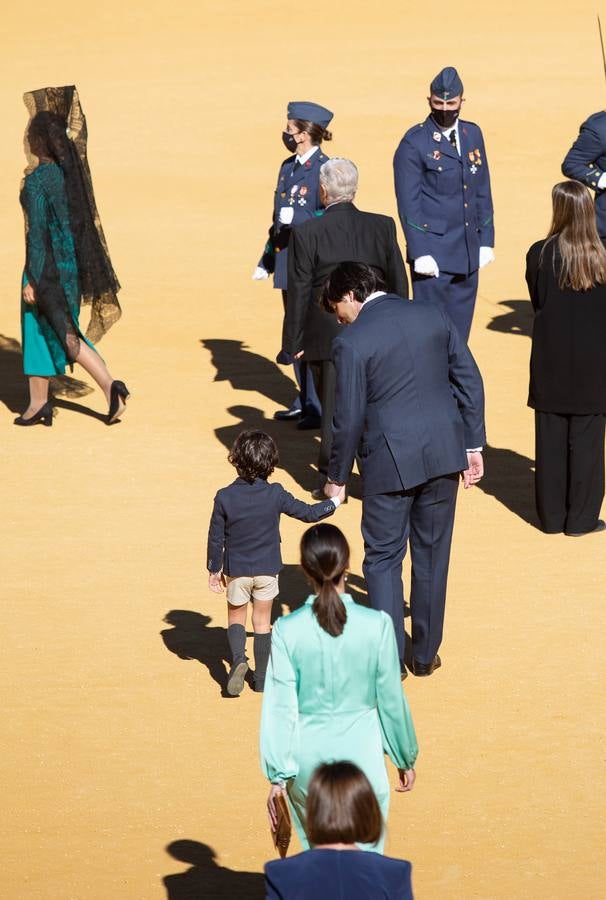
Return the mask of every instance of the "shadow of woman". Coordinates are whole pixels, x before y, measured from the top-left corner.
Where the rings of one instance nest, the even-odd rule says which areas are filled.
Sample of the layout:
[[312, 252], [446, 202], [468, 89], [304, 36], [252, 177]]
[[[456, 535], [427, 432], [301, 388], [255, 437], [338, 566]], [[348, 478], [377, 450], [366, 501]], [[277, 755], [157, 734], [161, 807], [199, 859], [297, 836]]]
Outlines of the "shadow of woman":
[[228, 677], [230, 656], [225, 628], [217, 626], [209, 627], [212, 620], [210, 616], [189, 610], [172, 610], [166, 614], [164, 621], [172, 627], [161, 631], [161, 637], [167, 649], [183, 660], [196, 660], [206, 667], [214, 681], [220, 686], [222, 697], [229, 697], [226, 690]]
[[507, 334], [512, 334], [531, 337], [533, 326], [533, 311], [531, 302], [528, 300], [522, 300], [513, 299], [500, 301], [498, 307], [504, 307], [506, 311], [494, 317], [487, 325], [487, 330], [491, 330]]
[[[21, 346], [16, 339], [0, 335], [0, 400], [11, 412], [20, 413], [28, 406], [29, 400], [27, 377], [23, 372], [23, 359]], [[77, 399], [93, 393], [93, 388], [81, 381], [70, 376], [63, 375], [51, 378], [49, 392], [51, 396], [65, 398], [69, 400]], [[107, 417], [81, 405], [61, 399], [55, 402], [55, 406], [79, 412], [105, 421]]]
[[534, 460], [509, 449], [486, 446], [484, 450], [485, 474], [477, 486], [485, 493], [496, 499], [524, 521], [536, 528], [540, 527], [534, 504]]
[[191, 868], [182, 873], [168, 875], [162, 879], [167, 893], [167, 900], [205, 900], [205, 898], [227, 898], [235, 900], [262, 900], [265, 896], [265, 883], [264, 874], [231, 870], [219, 865], [216, 861], [216, 854], [210, 846], [194, 840], [183, 839], [174, 841], [166, 847], [167, 853], [178, 861], [191, 864]]

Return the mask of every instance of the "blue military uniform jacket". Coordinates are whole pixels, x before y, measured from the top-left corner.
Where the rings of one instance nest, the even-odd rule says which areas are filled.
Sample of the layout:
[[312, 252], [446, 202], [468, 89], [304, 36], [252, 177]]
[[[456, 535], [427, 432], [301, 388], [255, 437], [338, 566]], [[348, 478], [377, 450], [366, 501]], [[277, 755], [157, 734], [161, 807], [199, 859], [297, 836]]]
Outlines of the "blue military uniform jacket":
[[407, 130], [394, 156], [395, 187], [400, 218], [407, 242], [407, 257], [410, 262], [419, 257], [429, 255], [435, 259], [441, 272], [469, 275], [479, 268], [479, 246], [494, 246], [494, 224], [489, 172], [481, 130], [475, 123], [459, 120], [458, 128], [460, 156], [429, 115], [426, 121]]
[[596, 192], [595, 204], [598, 232], [602, 237], [606, 237], [606, 189], [598, 189], [598, 183], [601, 176], [606, 170], [606, 111], [601, 111], [591, 116], [581, 125], [579, 135], [563, 161], [562, 171], [565, 176], [580, 181]]
[[[299, 225], [322, 212], [319, 196], [319, 172], [321, 165], [329, 159], [319, 147], [305, 163], [295, 169], [296, 155], [287, 158], [281, 166], [274, 198], [273, 220], [269, 232], [269, 238], [258, 265], [274, 273], [274, 287], [283, 290], [287, 289], [287, 250], [291, 231], [291, 227]], [[285, 207], [294, 209], [294, 217], [291, 226], [280, 225], [278, 221], [280, 210]]]

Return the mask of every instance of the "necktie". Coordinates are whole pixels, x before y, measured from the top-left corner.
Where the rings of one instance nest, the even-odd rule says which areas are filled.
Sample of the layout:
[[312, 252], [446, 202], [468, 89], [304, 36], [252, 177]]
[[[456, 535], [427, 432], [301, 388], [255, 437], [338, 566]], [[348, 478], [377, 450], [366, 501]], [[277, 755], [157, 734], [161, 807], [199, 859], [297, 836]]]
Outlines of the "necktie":
[[301, 167], [302, 164], [301, 163], [299, 159], [297, 158], [294, 165], [293, 171], [297, 171], [297, 169]]
[[449, 138], [450, 143], [454, 147], [458, 154], [458, 149], [456, 137], [456, 129], [453, 128], [450, 133]]

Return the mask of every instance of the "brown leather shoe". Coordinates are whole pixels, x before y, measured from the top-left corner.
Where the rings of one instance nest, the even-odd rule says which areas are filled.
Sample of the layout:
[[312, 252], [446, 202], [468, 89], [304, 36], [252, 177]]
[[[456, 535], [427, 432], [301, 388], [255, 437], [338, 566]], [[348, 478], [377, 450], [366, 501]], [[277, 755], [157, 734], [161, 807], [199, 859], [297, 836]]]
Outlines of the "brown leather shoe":
[[441, 666], [441, 659], [437, 653], [434, 659], [430, 664], [421, 663], [413, 658], [412, 663], [412, 673], [416, 676], [430, 676], [435, 670]]

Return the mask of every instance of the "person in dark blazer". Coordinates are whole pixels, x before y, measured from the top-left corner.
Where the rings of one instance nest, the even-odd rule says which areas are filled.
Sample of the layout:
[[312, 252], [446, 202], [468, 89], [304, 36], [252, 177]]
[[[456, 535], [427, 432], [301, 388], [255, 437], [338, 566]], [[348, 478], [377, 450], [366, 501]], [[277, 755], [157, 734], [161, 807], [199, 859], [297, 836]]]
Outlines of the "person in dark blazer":
[[567, 177], [581, 182], [595, 193], [595, 212], [598, 232], [600, 236], [606, 237], [606, 111], [602, 110], [590, 116], [580, 127], [578, 136], [565, 158], [562, 165], [562, 173]]
[[606, 524], [599, 517], [604, 494], [604, 446], [606, 403], [606, 251], [598, 234], [591, 195], [584, 185], [576, 181], [557, 183], [552, 191], [553, 219], [547, 238], [532, 245], [527, 255], [526, 278], [535, 315], [530, 366], [529, 406], [535, 410], [536, 461], [535, 486], [537, 512], [544, 532], [577, 536], [606, 529]]
[[389, 612], [393, 620], [404, 675], [404, 644], [402, 564], [409, 536], [411, 552], [412, 673], [426, 676], [441, 664], [437, 653], [442, 637], [449, 560], [459, 473], [468, 488], [483, 476], [482, 448], [485, 442], [483, 382], [475, 361], [451, 319], [436, 304], [402, 303], [400, 297], [384, 292], [384, 285], [370, 267], [348, 262], [335, 269], [327, 282], [322, 300], [326, 309], [333, 309], [340, 321], [351, 323], [332, 343], [337, 379], [333, 445], [325, 493], [335, 496], [348, 479], [357, 452], [363, 483], [362, 529], [365, 546], [364, 569], [371, 605]]
[[494, 260], [494, 223], [489, 171], [482, 132], [476, 123], [459, 119], [463, 101], [463, 85], [455, 68], [447, 67], [438, 74], [430, 86], [430, 115], [405, 133], [394, 157], [395, 188], [399, 214], [407, 245], [407, 257], [411, 267], [414, 300], [440, 303], [453, 320], [464, 340], [468, 341], [478, 286], [478, 270]]
[[[273, 271], [274, 288], [281, 290], [283, 304], [286, 309], [288, 248], [292, 228], [322, 213], [319, 189], [319, 169], [328, 157], [322, 150], [322, 142], [332, 140], [332, 133], [327, 130], [334, 114], [321, 105], [305, 101], [288, 103], [286, 129], [282, 134], [282, 141], [291, 155], [281, 164], [274, 196], [273, 215], [267, 242], [253, 275], [253, 280], [266, 280]], [[304, 361], [294, 361], [294, 371], [300, 390], [290, 409], [276, 411], [274, 418], [281, 420], [302, 419], [303, 427], [319, 424], [320, 406], [312, 377]], [[277, 362], [289, 365], [294, 360], [280, 353]]]
[[411, 881], [411, 865], [408, 861], [395, 859], [358, 849], [359, 844], [376, 845], [384, 826], [378, 803], [368, 779], [356, 765], [347, 761], [338, 761], [317, 767], [310, 781], [306, 807], [306, 822], [313, 849], [292, 857], [267, 863], [265, 867], [267, 900], [333, 900], [340, 897], [355, 900], [413, 900]]
[[308, 523], [316, 522], [334, 513], [344, 496], [344, 491], [331, 502], [321, 502], [311, 505], [296, 499], [279, 484], [266, 482], [279, 460], [277, 446], [271, 437], [262, 431], [242, 431], [235, 441], [228, 458], [239, 474], [236, 481], [216, 493], [208, 535], [207, 566], [209, 573], [209, 588], [217, 594], [226, 590], [228, 606], [228, 641], [233, 658], [226, 691], [234, 697], [242, 692], [248, 667], [245, 649], [248, 602], [253, 601], [252, 621], [254, 631], [255, 691], [263, 692], [271, 640], [271, 604], [279, 592], [278, 573], [282, 567], [279, 526], [280, 516], [284, 514]]
[[335, 266], [346, 260], [355, 260], [376, 267], [383, 275], [390, 290], [403, 297], [409, 296], [405, 268], [397, 240], [395, 222], [387, 216], [359, 211], [353, 204], [358, 184], [358, 168], [349, 160], [334, 158], [322, 165], [320, 172], [320, 189], [322, 202], [326, 208], [324, 215], [292, 230], [288, 272], [289, 286], [282, 344], [284, 350], [297, 358], [305, 359], [312, 370], [322, 407], [321, 438], [318, 463], [321, 483], [313, 496], [321, 497], [331, 450], [335, 381], [334, 368], [331, 359], [331, 343], [340, 330], [334, 316], [325, 313], [318, 302], [326, 279]]

